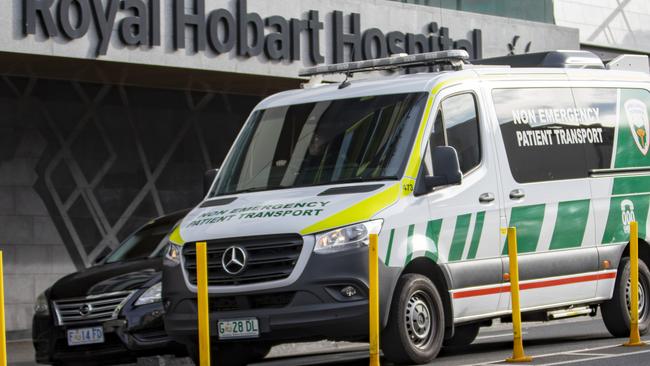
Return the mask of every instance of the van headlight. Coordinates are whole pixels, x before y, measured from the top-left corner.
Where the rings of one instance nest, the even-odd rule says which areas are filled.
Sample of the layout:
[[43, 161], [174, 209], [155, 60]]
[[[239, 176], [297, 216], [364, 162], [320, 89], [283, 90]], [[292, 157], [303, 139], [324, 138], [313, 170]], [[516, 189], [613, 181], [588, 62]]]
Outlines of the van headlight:
[[138, 299], [134, 305], [137, 306], [159, 302], [161, 301], [162, 283], [158, 282], [145, 291]]
[[45, 292], [42, 292], [37, 298], [35, 303], [34, 306], [34, 311], [36, 315], [39, 315], [46, 316], [50, 314], [49, 305]]
[[369, 242], [369, 233], [379, 234], [384, 220], [380, 219], [352, 225], [319, 234], [316, 235], [316, 242], [314, 251], [318, 253], [330, 253], [367, 246]]

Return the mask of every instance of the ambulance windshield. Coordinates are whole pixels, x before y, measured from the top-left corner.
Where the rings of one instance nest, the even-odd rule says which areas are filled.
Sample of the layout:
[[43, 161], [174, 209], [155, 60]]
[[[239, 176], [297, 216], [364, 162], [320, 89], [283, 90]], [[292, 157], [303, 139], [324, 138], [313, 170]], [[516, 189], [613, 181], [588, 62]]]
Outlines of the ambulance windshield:
[[247, 192], [330, 184], [401, 178], [426, 104], [427, 93], [405, 94], [373, 96], [276, 107], [255, 112], [246, 125], [232, 152], [229, 156], [210, 195], [216, 196]]

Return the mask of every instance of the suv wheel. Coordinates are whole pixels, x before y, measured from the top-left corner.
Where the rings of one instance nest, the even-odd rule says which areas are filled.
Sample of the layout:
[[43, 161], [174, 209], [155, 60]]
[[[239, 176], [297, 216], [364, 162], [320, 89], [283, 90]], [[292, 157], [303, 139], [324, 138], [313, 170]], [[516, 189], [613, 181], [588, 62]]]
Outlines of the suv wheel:
[[[630, 317], [629, 312], [631, 300], [630, 259], [626, 257], [621, 260], [618, 270], [613, 295], [611, 299], [601, 304], [602, 318], [609, 332], [616, 337], [627, 337], [630, 333]], [[641, 335], [647, 334], [650, 325], [650, 271], [645, 263], [639, 258], [639, 331]]]
[[442, 301], [436, 288], [427, 277], [416, 274], [406, 274], [401, 277], [396, 286], [396, 290], [390, 311], [388, 324], [382, 338], [382, 349], [386, 358], [395, 364], [419, 364], [429, 362], [436, 357], [442, 345], [444, 334], [444, 318]]

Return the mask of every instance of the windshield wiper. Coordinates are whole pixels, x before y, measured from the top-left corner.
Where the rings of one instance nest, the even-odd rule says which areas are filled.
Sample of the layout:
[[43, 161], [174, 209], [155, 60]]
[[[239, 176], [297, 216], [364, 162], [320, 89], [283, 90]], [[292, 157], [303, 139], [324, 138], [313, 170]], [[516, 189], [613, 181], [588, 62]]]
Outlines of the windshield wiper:
[[[400, 178], [393, 176], [383, 176], [381, 177], [372, 177], [368, 178], [362, 177], [357, 177], [346, 179], [339, 180], [335, 181], [324, 182], [313, 184], [302, 185], [284, 186], [262, 187], [253, 187], [246, 189], [224, 194], [222, 195], [232, 195], [244, 193], [285, 189], [310, 187], [328, 185], [337, 184], [354, 183], [358, 183], [374, 181], [387, 180], [396, 180]], [[214, 196], [210, 198], [218, 197], [219, 196]]]
[[243, 193], [247, 193], [263, 191], [274, 190], [284, 189], [295, 188], [295, 186], [275, 186], [271, 187], [254, 187], [229, 193], [227, 195], [231, 195]]
[[383, 176], [379, 177], [356, 177], [345, 179], [323, 183], [326, 184], [336, 184], [353, 183], [357, 183], [369, 181], [391, 180], [395, 180], [399, 179], [398, 177], [394, 176]]

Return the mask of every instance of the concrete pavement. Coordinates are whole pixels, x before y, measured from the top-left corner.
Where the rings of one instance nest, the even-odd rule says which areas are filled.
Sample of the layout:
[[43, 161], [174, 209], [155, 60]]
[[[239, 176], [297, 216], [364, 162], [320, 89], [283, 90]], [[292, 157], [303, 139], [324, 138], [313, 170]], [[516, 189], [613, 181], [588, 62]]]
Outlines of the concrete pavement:
[[[534, 357], [534, 361], [528, 365], [541, 366], [562, 365], [567, 364], [579, 366], [594, 365], [623, 365], [630, 366], [650, 364], [650, 347], [628, 348], [619, 347], [626, 339], [612, 338], [607, 331], [601, 319], [597, 318], [579, 318], [547, 323], [524, 323], [523, 330], [524, 345], [526, 353]], [[367, 345], [360, 343], [324, 342], [290, 344], [275, 347], [264, 362], [256, 364], [256, 366], [340, 365], [352, 366], [368, 364], [367, 355]], [[503, 360], [511, 355], [512, 339], [511, 324], [498, 324], [482, 329], [474, 343], [467, 347], [452, 349], [443, 349], [438, 358], [430, 365], [441, 366], [492, 365], [507, 365]], [[8, 344], [9, 356], [9, 364], [13, 366], [34, 366], [33, 357], [33, 350], [29, 341], [13, 341]], [[187, 359], [179, 359], [162, 358], [139, 360], [138, 366], [160, 365], [171, 366], [185, 366], [193, 364]], [[643, 340], [650, 341], [650, 336], [646, 336]]]

